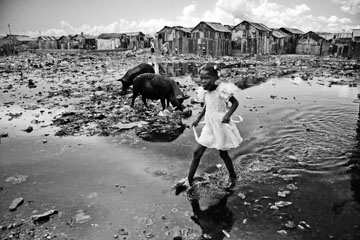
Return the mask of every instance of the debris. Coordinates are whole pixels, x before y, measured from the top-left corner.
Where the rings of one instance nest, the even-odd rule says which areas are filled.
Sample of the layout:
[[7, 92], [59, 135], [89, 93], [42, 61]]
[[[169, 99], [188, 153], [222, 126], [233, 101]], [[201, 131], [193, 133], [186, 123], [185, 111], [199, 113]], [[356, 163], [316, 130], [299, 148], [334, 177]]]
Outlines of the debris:
[[292, 221], [288, 221], [285, 225], [285, 227], [292, 229], [296, 228], [296, 226], [294, 222]]
[[51, 216], [58, 213], [58, 211], [53, 209], [54, 210], [50, 210], [42, 214], [37, 215], [33, 215], [30, 217], [32, 221], [36, 224], [40, 224], [46, 222], [50, 219], [50, 215]]
[[275, 202], [275, 206], [279, 208], [288, 206], [292, 204], [292, 202], [284, 201], [277, 201], [279, 202]]
[[280, 230], [276, 232], [278, 232], [278, 233], [284, 236], [287, 235], [287, 231], [285, 230]]
[[11, 211], [15, 211], [17, 208], [18, 207], [24, 202], [24, 199], [21, 197], [14, 199], [9, 207], [10, 212]]
[[91, 216], [89, 215], [85, 215], [85, 212], [82, 210], [78, 210], [77, 213], [74, 218], [76, 223], [82, 224], [83, 223], [88, 222], [91, 218]]
[[287, 187], [287, 189], [292, 190], [297, 190], [297, 187], [293, 184], [288, 184]]
[[237, 194], [238, 197], [244, 200], [246, 198], [245, 194], [244, 194], [240, 192], [240, 193]]
[[19, 175], [17, 174], [13, 176], [6, 179], [5, 182], [12, 182], [12, 184], [19, 184], [25, 181], [27, 181], [25, 180], [29, 177], [25, 175]]
[[31, 126], [29, 126], [29, 127], [21, 131], [24, 131], [28, 133], [32, 132], [33, 131], [33, 127]]
[[119, 129], [120, 130], [126, 130], [131, 129], [137, 127], [143, 127], [141, 126], [145, 125], [149, 123], [145, 121], [137, 121], [139, 122], [127, 123], [120, 123], [115, 125], [115, 127]]
[[279, 197], [286, 197], [289, 193], [290, 195], [290, 191], [286, 190], [282, 191], [279, 191], [278, 194]]
[[310, 225], [308, 224], [304, 221], [300, 221], [297, 227], [302, 230], [307, 229], [311, 229]]
[[9, 137], [8, 133], [1, 133], [0, 136], [0, 138], [4, 138]]
[[230, 234], [225, 230], [222, 230], [223, 234], [228, 238], [230, 238]]

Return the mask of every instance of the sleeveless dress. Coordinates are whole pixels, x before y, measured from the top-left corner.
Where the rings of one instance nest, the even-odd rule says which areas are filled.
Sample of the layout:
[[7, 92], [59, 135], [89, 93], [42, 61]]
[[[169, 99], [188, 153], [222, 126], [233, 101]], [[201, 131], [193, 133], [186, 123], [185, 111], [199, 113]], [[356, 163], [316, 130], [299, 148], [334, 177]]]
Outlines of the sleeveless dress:
[[202, 89], [198, 89], [198, 102], [204, 102], [206, 107], [205, 117], [205, 124], [198, 139], [198, 143], [206, 147], [210, 148], [214, 148], [220, 150], [227, 150], [238, 147], [241, 143], [243, 139], [241, 137], [236, 125], [232, 120], [230, 123], [222, 123], [222, 119], [229, 109], [228, 102], [230, 105], [229, 98], [239, 89], [232, 83], [220, 83], [217, 88], [213, 91], [206, 91]]

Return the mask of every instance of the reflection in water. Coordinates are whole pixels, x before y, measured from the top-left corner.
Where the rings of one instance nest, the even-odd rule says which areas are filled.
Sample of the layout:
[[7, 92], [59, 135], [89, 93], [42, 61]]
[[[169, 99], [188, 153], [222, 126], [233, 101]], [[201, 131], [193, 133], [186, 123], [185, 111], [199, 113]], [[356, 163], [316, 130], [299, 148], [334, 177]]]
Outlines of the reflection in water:
[[[192, 62], [174, 62], [168, 63], [155, 63], [154, 66], [156, 73], [170, 77], [179, 77], [189, 75], [197, 79], [199, 75], [199, 69], [203, 64]], [[244, 89], [252, 87], [261, 84], [269, 79], [263, 76], [259, 76], [244, 74], [240, 74], [241, 70], [240, 69], [245, 65], [238, 64], [228, 65], [226, 66], [222, 64], [219, 65], [219, 69], [226, 75], [230, 75], [233, 73], [239, 74], [235, 82], [234, 82], [240, 89]]]
[[191, 205], [193, 210], [194, 216], [191, 217], [192, 220], [201, 227], [202, 231], [202, 236], [206, 239], [210, 239], [219, 240], [224, 238], [226, 232], [230, 232], [235, 221], [234, 213], [227, 207], [227, 201], [230, 195], [231, 194], [225, 194], [219, 201], [219, 202], [215, 204], [210, 206], [204, 210], [201, 210], [199, 202], [199, 199], [191, 199]]
[[350, 169], [351, 179], [350, 183], [351, 185], [351, 189], [353, 192], [353, 196], [354, 200], [358, 202], [360, 205], [360, 104], [359, 106], [359, 110], [357, 123], [356, 134], [356, 145], [354, 150], [350, 158], [349, 165], [352, 165]]
[[189, 75], [194, 76], [198, 75], [198, 69], [200, 66], [193, 62], [176, 62], [172, 63], [162, 63], [158, 64], [159, 71], [159, 75], [160, 74], [170, 77], [175, 77]]

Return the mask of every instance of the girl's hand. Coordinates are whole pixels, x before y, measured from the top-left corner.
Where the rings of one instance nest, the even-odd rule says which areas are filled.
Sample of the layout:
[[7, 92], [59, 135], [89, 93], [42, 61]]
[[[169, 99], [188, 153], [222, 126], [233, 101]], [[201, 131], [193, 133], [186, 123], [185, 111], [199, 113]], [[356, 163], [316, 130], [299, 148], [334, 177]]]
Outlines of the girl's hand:
[[230, 116], [227, 115], [227, 114], [223, 117], [222, 122], [223, 123], [229, 123], [230, 121]]

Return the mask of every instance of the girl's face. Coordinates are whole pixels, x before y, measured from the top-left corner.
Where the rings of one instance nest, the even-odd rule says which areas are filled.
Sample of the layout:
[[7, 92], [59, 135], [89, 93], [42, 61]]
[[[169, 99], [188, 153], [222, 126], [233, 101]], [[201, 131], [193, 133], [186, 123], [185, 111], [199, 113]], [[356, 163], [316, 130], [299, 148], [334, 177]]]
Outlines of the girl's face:
[[217, 79], [217, 77], [215, 77], [209, 74], [208, 71], [204, 70], [201, 70], [200, 73], [200, 83], [204, 90], [211, 91], [216, 89], [217, 85], [215, 83]]

